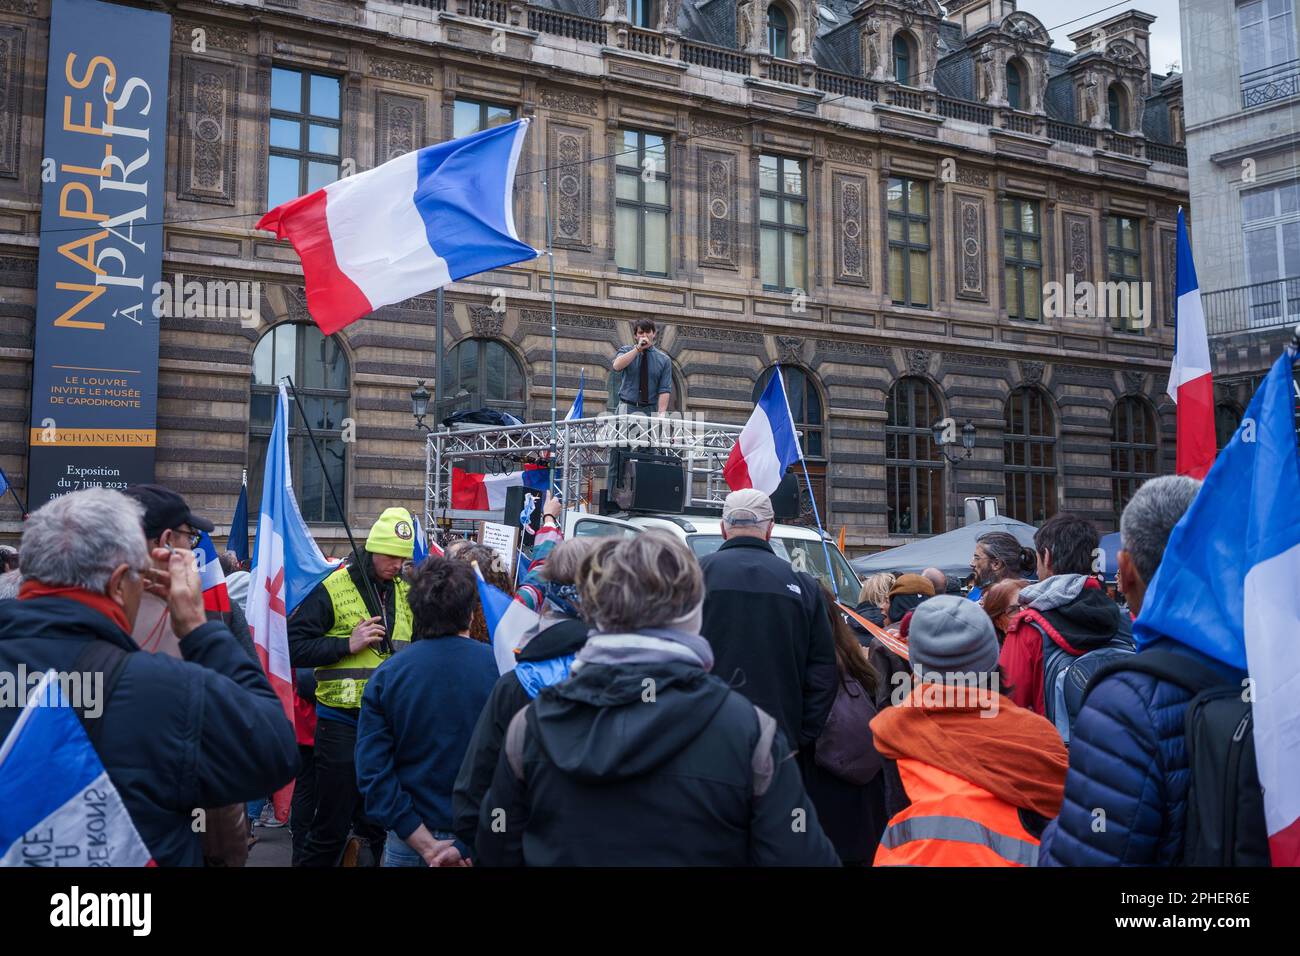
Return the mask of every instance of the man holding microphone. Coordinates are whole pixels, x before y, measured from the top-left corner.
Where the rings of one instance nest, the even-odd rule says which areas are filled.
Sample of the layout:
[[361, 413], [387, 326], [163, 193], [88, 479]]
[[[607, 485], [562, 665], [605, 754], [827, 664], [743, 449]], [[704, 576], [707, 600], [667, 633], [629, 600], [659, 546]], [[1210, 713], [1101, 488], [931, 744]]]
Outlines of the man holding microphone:
[[656, 325], [651, 319], [641, 319], [634, 325], [635, 344], [620, 347], [612, 364], [612, 370], [623, 373], [618, 397], [622, 412], [647, 415], [662, 414], [668, 411], [672, 390], [671, 361], [665, 353], [655, 347]]

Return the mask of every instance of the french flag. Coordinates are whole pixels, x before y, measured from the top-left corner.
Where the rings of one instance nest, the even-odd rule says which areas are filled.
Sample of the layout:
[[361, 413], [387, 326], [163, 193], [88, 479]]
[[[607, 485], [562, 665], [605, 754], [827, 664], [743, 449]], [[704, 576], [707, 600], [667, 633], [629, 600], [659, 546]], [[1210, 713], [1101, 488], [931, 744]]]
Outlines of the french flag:
[[1300, 866], [1300, 653], [1300, 470], [1295, 422], [1294, 348], [1287, 348], [1252, 399], [1239, 430], [1212, 467], [1192, 505], [1174, 529], [1134, 628], [1139, 648], [1164, 635], [1249, 674], [1254, 684], [1254, 741], [1273, 866]]
[[580, 370], [580, 380], [579, 387], [569, 411], [565, 416], [564, 420], [568, 421], [582, 419], [584, 412], [585, 369]]
[[515, 170], [530, 120], [525, 119], [402, 155], [371, 170], [345, 178], [275, 208], [262, 217], [256, 227], [290, 240], [303, 265], [308, 311], [324, 334], [331, 334], [383, 306], [400, 302], [466, 277], [536, 257], [539, 252], [518, 238], [513, 218], [512, 199]]
[[523, 470], [502, 475], [472, 474], [453, 466], [452, 487], [452, 508], [459, 510], [503, 512], [508, 488], [522, 486], [541, 492], [547, 491], [550, 484], [550, 470], [544, 465], [528, 465]]
[[1204, 313], [1183, 211], [1180, 206], [1178, 214], [1177, 236], [1175, 352], [1166, 391], [1177, 406], [1176, 445], [1176, 473], [1203, 480], [1215, 461], [1216, 447], [1212, 375]]
[[801, 452], [784, 388], [780, 367], [777, 366], [731, 452], [723, 470], [724, 479], [733, 491], [752, 487], [770, 495], [776, 490], [789, 467], [801, 459]]
[[215, 547], [207, 532], [200, 531], [200, 543], [195, 552], [203, 595], [205, 611], [227, 612], [231, 610], [225, 575], [219, 561]]
[[[293, 690], [294, 682], [287, 641], [287, 617], [334, 567], [321, 553], [304, 522], [292, 488], [287, 429], [289, 410], [286, 386], [280, 384], [273, 427], [268, 445], [247, 607], [247, 620], [261, 664], [291, 724], [294, 718]], [[278, 820], [287, 820], [292, 783], [272, 796]]]
[[475, 569], [478, 579], [478, 590], [486, 624], [491, 636], [494, 655], [500, 675], [515, 669], [516, 661], [515, 652], [525, 634], [539, 623], [540, 616], [524, 604], [487, 582], [476, 564]]
[[55, 671], [46, 672], [26, 700], [26, 705], [0, 747], [0, 818], [0, 867], [28, 866], [121, 867], [155, 866], [154, 860], [138, 832], [117, 789], [100, 760], [76, 712], [65, 698]]

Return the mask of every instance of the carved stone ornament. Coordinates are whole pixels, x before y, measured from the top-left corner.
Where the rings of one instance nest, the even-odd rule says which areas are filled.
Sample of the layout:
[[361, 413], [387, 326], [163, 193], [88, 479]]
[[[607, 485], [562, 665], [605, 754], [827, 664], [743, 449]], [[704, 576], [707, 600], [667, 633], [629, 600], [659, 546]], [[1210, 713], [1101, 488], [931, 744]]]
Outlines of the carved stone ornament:
[[1127, 392], [1132, 393], [1141, 394], [1143, 390], [1143, 385], [1145, 377], [1144, 373], [1136, 371], [1125, 371], [1124, 376]]
[[776, 340], [778, 355], [778, 361], [787, 365], [801, 365], [803, 361], [802, 355], [804, 339], [793, 336], [783, 336], [777, 335]]
[[473, 335], [482, 338], [492, 338], [500, 336], [504, 325], [505, 313], [493, 311], [490, 307], [482, 306], [477, 306], [470, 309], [470, 323]]
[[1037, 385], [1041, 383], [1044, 371], [1044, 363], [1036, 361], [1021, 361], [1020, 365], [1023, 383], [1027, 385]]
[[928, 375], [931, 357], [932, 353], [928, 350], [918, 349], [907, 350], [908, 374], [922, 376]]

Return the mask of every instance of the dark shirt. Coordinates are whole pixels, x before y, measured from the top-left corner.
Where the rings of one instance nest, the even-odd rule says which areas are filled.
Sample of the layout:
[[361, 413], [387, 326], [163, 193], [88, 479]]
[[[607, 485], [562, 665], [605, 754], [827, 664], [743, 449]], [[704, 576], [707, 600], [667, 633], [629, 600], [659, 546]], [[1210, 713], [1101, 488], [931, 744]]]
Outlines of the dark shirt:
[[[623, 370], [619, 393], [619, 401], [630, 405], [640, 405], [640, 363], [649, 362], [648, 381], [649, 404], [656, 405], [658, 395], [672, 393], [671, 361], [666, 354], [653, 345]], [[635, 350], [633, 346], [624, 346], [618, 349], [617, 355], [621, 355]]]

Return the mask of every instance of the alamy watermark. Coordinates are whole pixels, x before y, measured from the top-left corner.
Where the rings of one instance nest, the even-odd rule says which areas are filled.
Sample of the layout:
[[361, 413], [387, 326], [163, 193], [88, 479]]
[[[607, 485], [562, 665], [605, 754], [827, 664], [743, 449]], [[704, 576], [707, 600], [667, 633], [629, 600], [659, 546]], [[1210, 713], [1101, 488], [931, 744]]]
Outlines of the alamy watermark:
[[152, 288], [152, 313], [155, 318], [237, 318], [243, 328], [255, 328], [261, 323], [261, 283], [257, 280], [186, 279], [182, 273], [156, 282]]
[[900, 671], [891, 676], [891, 706], [908, 707], [970, 709], [977, 710], [981, 718], [996, 718], [1000, 704], [1000, 674], [996, 671], [945, 672], [927, 671], [923, 668], [914, 672]]
[[1076, 279], [1073, 273], [1068, 273], [1064, 283], [1053, 280], [1043, 285], [1043, 313], [1045, 318], [1105, 318], [1126, 320], [1130, 329], [1147, 328], [1151, 325], [1154, 293], [1152, 283], [1143, 281], [1117, 281], [1097, 282]]
[[[103, 672], [71, 672], [36, 670], [29, 671], [25, 664], [20, 663], [15, 671], [0, 671], [0, 708], [14, 708], [69, 705], [80, 710], [87, 719], [96, 719], [103, 714]], [[39, 687], [48, 674], [50, 681], [43, 689]]]

